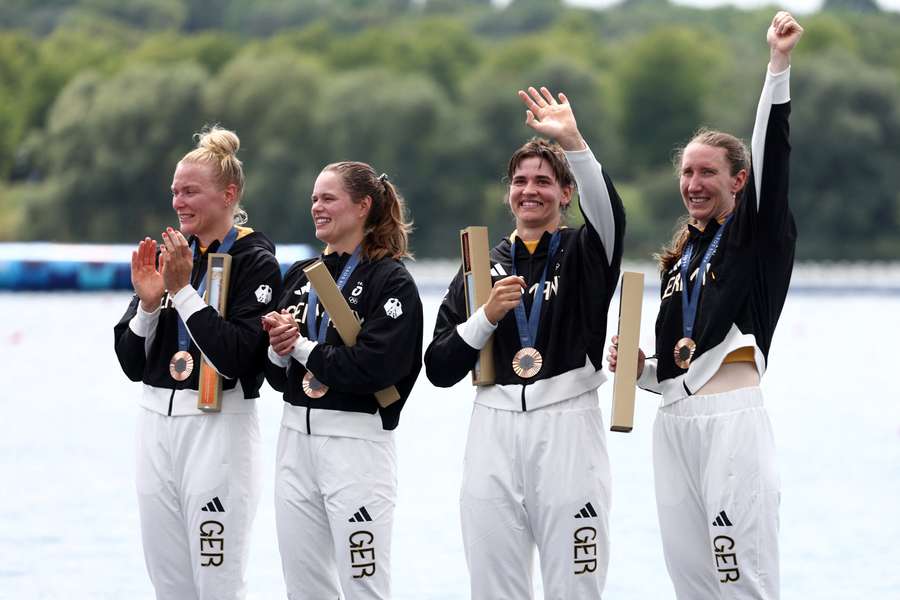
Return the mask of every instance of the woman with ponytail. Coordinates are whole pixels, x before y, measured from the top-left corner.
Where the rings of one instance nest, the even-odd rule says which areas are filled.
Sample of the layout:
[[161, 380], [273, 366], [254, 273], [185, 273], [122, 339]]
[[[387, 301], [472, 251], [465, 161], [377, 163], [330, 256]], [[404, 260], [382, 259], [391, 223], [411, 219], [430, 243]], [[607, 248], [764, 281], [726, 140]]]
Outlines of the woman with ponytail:
[[[259, 498], [259, 431], [255, 402], [262, 382], [267, 340], [259, 319], [273, 307], [282, 282], [273, 244], [266, 236], [245, 226], [248, 217], [240, 205], [244, 181], [241, 161], [236, 158], [240, 139], [232, 132], [215, 126], [198, 135], [198, 145], [178, 162], [172, 182], [172, 203], [180, 229], [169, 228], [161, 234], [162, 244], [146, 237], [133, 253], [131, 269], [135, 295], [115, 330], [115, 350], [123, 371], [132, 380], [144, 383], [138, 417], [137, 487], [145, 560], [158, 599], [189, 598], [201, 600], [244, 599], [250, 530]], [[232, 256], [225, 317], [203, 300], [209, 253], [226, 253]], [[220, 413], [203, 412], [197, 407], [201, 365], [218, 373], [222, 388]]]
[[[742, 141], [726, 133], [701, 129], [676, 156], [682, 200], [688, 212], [672, 242], [660, 253], [661, 301], [656, 326], [656, 356], [638, 355], [639, 386], [663, 396], [654, 426], [654, 464], [657, 506], [666, 564], [678, 598], [736, 598], [775, 599], [779, 597], [778, 516], [780, 493], [772, 431], [759, 385], [767, 366], [772, 337], [785, 301], [793, 266], [797, 232], [788, 202], [789, 172], [790, 56], [804, 30], [789, 13], [778, 12], [767, 31], [770, 60], [756, 116], [752, 141], [752, 163]], [[616, 337], [607, 357], [612, 371], [616, 369]]]
[[[269, 334], [267, 378], [272, 387], [283, 393], [285, 404], [277, 451], [275, 495], [278, 540], [289, 598], [381, 599], [390, 597], [390, 544], [396, 492], [396, 460], [393, 431], [421, 368], [423, 321], [422, 308], [416, 285], [400, 259], [411, 257], [408, 250], [409, 223], [406, 219], [403, 199], [385, 174], [379, 175], [365, 162], [339, 162], [324, 167], [313, 188], [311, 210], [317, 238], [327, 245], [320, 257], [295, 263], [287, 273], [278, 309], [266, 315], [262, 324]], [[355, 346], [344, 346], [302, 269], [321, 259], [340, 287], [343, 296], [362, 323]], [[386, 407], [378, 406], [374, 393], [390, 386], [396, 386], [401, 399]]]

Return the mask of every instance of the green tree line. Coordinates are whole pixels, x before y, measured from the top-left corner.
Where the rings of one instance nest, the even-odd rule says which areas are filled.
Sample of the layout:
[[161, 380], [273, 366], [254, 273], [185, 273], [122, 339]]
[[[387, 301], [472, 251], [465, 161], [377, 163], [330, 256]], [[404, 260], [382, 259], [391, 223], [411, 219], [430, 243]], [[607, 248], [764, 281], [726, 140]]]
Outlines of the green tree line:
[[[459, 227], [486, 223], [496, 238], [511, 230], [502, 181], [509, 155], [530, 136], [516, 89], [540, 83], [569, 95], [586, 139], [616, 184], [628, 210], [627, 258], [644, 259], [666, 240], [683, 209], [671, 160], [674, 148], [702, 124], [749, 137], [768, 52], [763, 38], [773, 10], [695, 9], [656, 0], [633, 0], [602, 10], [577, 8], [546, 0], [516, 0], [500, 8], [485, 0], [131, 0], [6, 0], [0, 8], [0, 239], [130, 243], [173, 222], [169, 190], [175, 162], [193, 145], [191, 134], [207, 123], [220, 123], [239, 132], [247, 177], [245, 204], [252, 225], [283, 243], [314, 243], [308, 208], [313, 179], [325, 164], [344, 159], [363, 160], [388, 173], [407, 199], [415, 224], [414, 249], [420, 257], [455, 256]], [[897, 259], [900, 248], [900, 17], [864, 0], [836, 0], [819, 13], [801, 18], [807, 32], [794, 57], [792, 135], [792, 202], [800, 233], [800, 259]]]

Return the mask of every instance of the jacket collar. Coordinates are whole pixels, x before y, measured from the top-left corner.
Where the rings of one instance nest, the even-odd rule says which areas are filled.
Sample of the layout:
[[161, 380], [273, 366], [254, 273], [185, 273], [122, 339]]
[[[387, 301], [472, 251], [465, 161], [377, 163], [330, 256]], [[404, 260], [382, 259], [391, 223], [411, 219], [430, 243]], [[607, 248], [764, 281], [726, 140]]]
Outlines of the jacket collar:
[[523, 240], [519, 238], [515, 230], [509, 235], [510, 251], [512, 257], [519, 255], [537, 257], [546, 255], [549, 248], [550, 241], [553, 234], [547, 231], [544, 231], [533, 253], [529, 252]]
[[690, 223], [687, 225], [689, 233], [689, 240], [704, 239], [710, 239], [715, 236], [716, 233], [728, 217], [726, 214], [722, 219], [715, 219], [708, 222], [705, 228], [700, 228]]

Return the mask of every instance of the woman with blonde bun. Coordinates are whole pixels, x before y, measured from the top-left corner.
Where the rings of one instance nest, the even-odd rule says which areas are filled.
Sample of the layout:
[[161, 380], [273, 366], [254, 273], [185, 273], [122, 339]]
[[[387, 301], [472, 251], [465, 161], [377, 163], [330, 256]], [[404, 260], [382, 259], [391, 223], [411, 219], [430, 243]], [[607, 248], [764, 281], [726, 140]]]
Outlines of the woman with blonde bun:
[[[272, 243], [266, 236], [245, 226], [247, 216], [240, 204], [244, 181], [237, 134], [215, 126], [197, 135], [199, 144], [178, 162], [172, 182], [172, 202], [180, 229], [166, 228], [161, 243], [146, 237], [132, 254], [131, 272], [135, 295], [115, 329], [115, 351], [126, 377], [143, 384], [137, 426], [137, 487], [145, 562], [158, 599], [224, 600], [245, 598], [250, 530], [258, 502], [260, 482], [259, 431], [255, 402], [262, 382], [267, 341], [259, 320], [272, 307], [281, 287], [281, 274]], [[232, 260], [225, 318], [203, 300], [208, 253], [230, 253]], [[220, 413], [205, 413], [198, 409], [199, 366], [204, 359], [219, 373], [223, 389]]]

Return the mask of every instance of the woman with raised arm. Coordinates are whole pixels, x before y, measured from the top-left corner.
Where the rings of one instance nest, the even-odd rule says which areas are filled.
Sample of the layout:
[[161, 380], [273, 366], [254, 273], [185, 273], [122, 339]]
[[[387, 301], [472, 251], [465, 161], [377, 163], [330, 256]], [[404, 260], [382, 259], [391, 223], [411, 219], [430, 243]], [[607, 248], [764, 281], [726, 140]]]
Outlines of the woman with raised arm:
[[[131, 268], [135, 295], [115, 330], [115, 351], [124, 372], [131, 380], [144, 382], [138, 418], [137, 484], [145, 562], [158, 599], [189, 598], [216, 600], [244, 598], [250, 531], [259, 498], [259, 429], [255, 403], [263, 378], [266, 342], [259, 320], [274, 305], [274, 295], [280, 291], [281, 276], [271, 240], [243, 225], [247, 216], [239, 205], [245, 181], [240, 160], [236, 156], [240, 141], [233, 132], [215, 126], [199, 135], [198, 147], [184, 156], [176, 167], [172, 183], [172, 202], [181, 231], [169, 227], [162, 235], [162, 244], [145, 237], [133, 254]], [[209, 253], [228, 253], [232, 258], [225, 318], [203, 300]], [[222, 381], [221, 412], [212, 414], [198, 410], [198, 388], [203, 360], [213, 367]]]
[[[603, 424], [596, 390], [605, 380], [601, 362], [609, 302], [619, 275], [625, 220], [622, 204], [612, 184], [580, 134], [568, 99], [544, 88], [518, 92], [527, 108], [526, 125], [557, 142], [534, 138], [512, 154], [507, 171], [509, 183], [506, 201], [515, 219], [515, 231], [491, 250], [493, 287], [488, 302], [467, 319], [462, 272], [455, 277], [439, 310], [433, 338], [424, 358], [428, 377], [436, 385], [448, 388], [467, 376], [491, 335], [496, 376], [494, 385], [477, 387], [467, 443], [461, 497], [462, 529], [473, 599], [533, 598], [532, 565], [535, 546], [539, 551], [545, 598], [599, 599], [605, 583], [609, 554], [610, 471]], [[584, 226], [567, 228], [563, 220], [577, 186]]]
[[[421, 369], [423, 317], [417, 286], [400, 259], [409, 257], [407, 238], [410, 226], [406, 219], [403, 199], [385, 174], [379, 176], [367, 163], [341, 162], [324, 167], [313, 188], [311, 211], [317, 238], [328, 245], [320, 258], [297, 262], [288, 272], [278, 308], [263, 319], [270, 338], [267, 378], [274, 389], [283, 392], [285, 404], [277, 451], [275, 495], [277, 532], [288, 598], [386, 599], [390, 597], [390, 546], [397, 483], [394, 433], [404, 404]], [[344, 345], [303, 270], [321, 259], [362, 324], [354, 347]], [[379, 406], [374, 393], [394, 385], [401, 399], [385, 407]]]
[[[757, 111], [752, 140], [752, 164], [740, 139], [717, 131], [701, 130], [677, 155], [681, 196], [689, 216], [659, 258], [662, 277], [660, 307], [656, 325], [656, 356], [646, 359], [639, 355], [640, 386], [663, 396], [654, 427], [654, 466], [658, 512], [667, 567], [678, 598], [779, 598], [778, 527], [779, 488], [772, 432], [758, 383], [766, 368], [771, 342], [787, 293], [793, 265], [796, 229], [788, 203], [789, 171], [790, 55], [804, 30], [788, 12], [778, 12], [766, 33], [771, 56]], [[608, 356], [611, 371], [616, 369], [615, 336]]]

